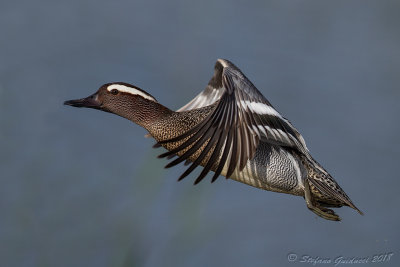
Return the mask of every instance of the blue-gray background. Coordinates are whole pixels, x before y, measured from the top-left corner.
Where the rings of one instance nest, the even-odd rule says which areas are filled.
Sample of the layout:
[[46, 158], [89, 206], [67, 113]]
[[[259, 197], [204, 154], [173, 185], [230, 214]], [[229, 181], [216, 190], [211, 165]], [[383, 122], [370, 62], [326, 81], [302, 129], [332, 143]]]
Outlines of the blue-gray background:
[[[334, 259], [338, 257], [366, 257], [393, 252], [390, 262], [381, 265], [399, 265], [399, 168], [400, 60], [400, 1], [151, 1], [97, 1], [91, 0], [49, 1], [1, 1], [0, 5], [0, 162], [1, 166], [0, 207], [0, 266], [295, 266], [286, 259], [289, 253], [314, 257]], [[326, 167], [365, 214], [361, 216], [349, 208], [338, 209], [343, 221], [339, 223], [326, 221], [308, 211], [303, 198], [264, 191], [221, 178], [212, 185], [207, 181], [192, 187], [194, 175], [179, 184], [175, 181], [185, 167], [164, 170], [167, 161], [155, 159], [162, 150], [152, 150], [153, 140], [144, 138], [145, 130], [112, 114], [63, 106], [63, 100], [88, 96], [104, 83], [114, 81], [130, 82], [147, 90], [166, 106], [176, 110], [203, 89], [211, 76], [216, 58], [229, 58], [245, 73], [282, 114], [290, 119], [303, 135], [314, 157]]]

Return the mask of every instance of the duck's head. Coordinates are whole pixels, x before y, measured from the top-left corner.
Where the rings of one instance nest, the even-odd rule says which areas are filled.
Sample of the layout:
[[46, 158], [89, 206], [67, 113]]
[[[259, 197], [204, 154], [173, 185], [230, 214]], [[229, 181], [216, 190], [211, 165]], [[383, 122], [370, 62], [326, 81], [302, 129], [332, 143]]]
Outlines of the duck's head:
[[113, 83], [108, 83], [101, 86], [96, 93], [84, 98], [73, 100], [65, 101], [64, 104], [69, 106], [91, 108], [109, 112], [121, 116], [141, 125], [144, 122], [157, 117], [162, 110], [162, 106], [157, 102], [155, 98], [143, 90], [131, 84], [120, 82]]

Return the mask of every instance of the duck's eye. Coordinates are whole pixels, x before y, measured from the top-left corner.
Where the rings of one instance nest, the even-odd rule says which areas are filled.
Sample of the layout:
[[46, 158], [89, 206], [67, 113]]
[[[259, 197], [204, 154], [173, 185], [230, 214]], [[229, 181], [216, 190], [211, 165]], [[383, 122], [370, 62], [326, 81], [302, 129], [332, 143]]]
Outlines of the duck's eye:
[[119, 91], [116, 89], [112, 89], [111, 92], [111, 94], [116, 95], [117, 95]]

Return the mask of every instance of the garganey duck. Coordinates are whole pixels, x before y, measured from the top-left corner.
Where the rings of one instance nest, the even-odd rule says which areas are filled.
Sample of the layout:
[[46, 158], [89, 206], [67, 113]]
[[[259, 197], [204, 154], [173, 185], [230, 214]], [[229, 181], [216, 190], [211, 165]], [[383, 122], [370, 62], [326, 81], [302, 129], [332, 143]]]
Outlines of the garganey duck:
[[236, 66], [227, 60], [221, 59], [216, 61], [214, 73], [205, 90], [177, 111], [173, 111], [159, 103], [152, 95], [133, 85], [121, 82], [104, 84], [97, 92], [87, 98], [65, 101], [65, 105], [98, 109], [121, 116], [145, 128], [157, 142], [155, 147], [161, 146], [169, 150], [158, 157], [176, 158], [168, 164], [167, 168], [182, 162], [191, 164], [178, 180], [180, 180], [190, 174], [199, 165], [204, 167], [194, 183], [198, 183], [211, 171], [215, 172], [211, 180], [213, 183], [220, 175], [261, 189], [304, 197], [308, 208], [324, 219], [337, 221], [341, 218], [327, 207], [336, 207], [349, 206], [362, 214], [330, 174], [311, 156], [303, 138], [290, 122], [280, 114]]

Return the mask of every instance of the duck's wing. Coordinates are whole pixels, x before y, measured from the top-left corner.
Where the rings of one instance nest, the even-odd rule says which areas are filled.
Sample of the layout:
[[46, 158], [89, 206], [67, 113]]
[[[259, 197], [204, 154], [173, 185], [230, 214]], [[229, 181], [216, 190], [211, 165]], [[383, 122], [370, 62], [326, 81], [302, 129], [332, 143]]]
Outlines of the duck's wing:
[[[215, 172], [212, 182], [220, 175], [223, 169], [227, 168], [226, 175], [228, 179], [236, 169], [240, 171], [244, 168], [248, 160], [253, 158], [259, 142], [267, 142], [293, 148], [303, 153], [309, 154], [303, 138], [287, 119], [281, 116], [269, 102], [245, 76], [236, 66], [227, 60], [220, 59], [216, 61], [214, 74], [204, 91], [187, 104], [177, 111], [180, 112], [204, 107], [216, 103], [215, 108], [205, 119], [185, 133], [177, 137], [159, 142], [161, 144], [183, 141], [177, 148], [163, 154], [159, 157], [165, 157], [186, 151], [165, 167], [171, 167], [185, 160], [194, 155], [198, 155], [191, 165], [182, 175], [179, 179], [182, 179], [203, 162], [204, 169], [194, 183], [199, 183], [212, 168]], [[201, 154], [197, 151], [203, 147]]]

